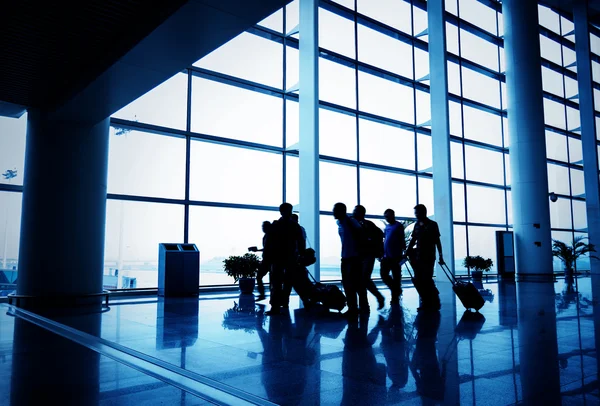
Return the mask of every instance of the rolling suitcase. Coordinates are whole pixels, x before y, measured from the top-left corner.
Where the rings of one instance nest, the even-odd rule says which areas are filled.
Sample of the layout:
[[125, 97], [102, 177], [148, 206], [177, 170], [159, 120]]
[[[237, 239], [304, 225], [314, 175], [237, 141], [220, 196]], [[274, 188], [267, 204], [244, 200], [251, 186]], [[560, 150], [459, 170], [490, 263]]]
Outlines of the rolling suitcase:
[[440, 308], [439, 295], [439, 291], [435, 285], [432, 279], [426, 280], [425, 283], [416, 279], [411, 272], [410, 269], [406, 263], [409, 262], [414, 269], [412, 262], [407, 258], [403, 258], [400, 263], [400, 267], [405, 266], [408, 272], [412, 282], [417, 292], [420, 297], [422, 302], [433, 306], [438, 309]]
[[346, 305], [346, 297], [337, 286], [324, 284], [316, 281], [314, 278], [306, 268], [299, 268], [296, 273], [294, 280], [293, 287], [305, 304], [311, 305], [319, 303], [326, 308], [341, 311]]
[[478, 289], [470, 282], [464, 282], [456, 279], [445, 264], [441, 266], [441, 267], [453, 286], [453, 290], [466, 309], [474, 309], [478, 311], [482, 308], [485, 302]]

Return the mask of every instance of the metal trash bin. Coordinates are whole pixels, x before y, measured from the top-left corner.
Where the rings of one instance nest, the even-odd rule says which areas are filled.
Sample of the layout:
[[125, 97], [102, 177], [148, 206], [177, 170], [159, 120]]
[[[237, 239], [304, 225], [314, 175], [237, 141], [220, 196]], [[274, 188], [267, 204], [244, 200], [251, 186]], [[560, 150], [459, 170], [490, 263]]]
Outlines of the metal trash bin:
[[199, 292], [199, 282], [200, 264], [199, 251], [195, 244], [159, 243], [158, 295], [168, 297], [197, 296]]

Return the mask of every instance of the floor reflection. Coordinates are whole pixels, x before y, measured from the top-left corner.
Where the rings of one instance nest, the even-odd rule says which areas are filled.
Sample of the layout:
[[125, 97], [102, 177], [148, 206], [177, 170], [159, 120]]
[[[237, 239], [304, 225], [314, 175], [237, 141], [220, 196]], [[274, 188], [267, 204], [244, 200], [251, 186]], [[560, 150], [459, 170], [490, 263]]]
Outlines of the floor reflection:
[[[449, 291], [440, 312], [416, 313], [418, 300], [415, 290], [406, 285], [402, 303], [362, 317], [350, 323], [339, 314], [318, 309], [300, 309], [298, 297], [293, 295], [288, 313], [278, 317], [265, 317], [265, 305], [255, 303], [253, 295], [223, 294], [203, 295], [199, 298], [129, 300], [113, 303], [109, 312], [93, 317], [78, 315], [55, 319], [109, 340], [279, 404], [337, 405], [341, 404], [390, 405], [410, 403], [423, 404], [477, 404], [494, 405], [527, 404], [600, 404], [597, 378], [598, 364], [596, 345], [600, 328], [600, 309], [595, 298], [600, 296], [600, 278], [578, 277], [570, 284], [561, 279], [553, 283], [520, 283], [512, 281], [488, 281], [480, 287], [488, 298], [480, 313], [467, 312]], [[72, 376], [90, 389], [91, 403], [106, 396], [102, 384], [96, 389], [98, 362], [74, 351], [75, 358], [63, 363], [73, 370], [87, 371], [84, 376]], [[18, 400], [29, 395], [20, 383], [43, 378], [9, 362], [15, 382], [11, 384], [11, 396]], [[12, 339], [19, 355], [19, 344], [28, 341], [17, 322]], [[169, 403], [190, 403], [180, 390]], [[41, 355], [42, 364], [53, 363], [49, 355]], [[52, 339], [44, 339], [53, 348]]]

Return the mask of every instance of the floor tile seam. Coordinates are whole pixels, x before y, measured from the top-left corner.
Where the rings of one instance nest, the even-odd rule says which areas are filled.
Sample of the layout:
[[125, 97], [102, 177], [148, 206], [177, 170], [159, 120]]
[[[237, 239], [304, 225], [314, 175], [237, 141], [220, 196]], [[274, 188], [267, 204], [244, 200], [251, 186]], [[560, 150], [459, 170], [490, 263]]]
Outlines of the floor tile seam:
[[226, 405], [231, 404], [233, 400], [237, 404], [262, 405], [274, 405], [271, 402], [243, 391], [215, 381], [202, 375], [183, 369], [167, 362], [147, 355], [115, 343], [86, 333], [22, 309], [4, 305], [12, 311], [13, 315], [96, 352], [148, 375], [199, 397], [212, 403]]

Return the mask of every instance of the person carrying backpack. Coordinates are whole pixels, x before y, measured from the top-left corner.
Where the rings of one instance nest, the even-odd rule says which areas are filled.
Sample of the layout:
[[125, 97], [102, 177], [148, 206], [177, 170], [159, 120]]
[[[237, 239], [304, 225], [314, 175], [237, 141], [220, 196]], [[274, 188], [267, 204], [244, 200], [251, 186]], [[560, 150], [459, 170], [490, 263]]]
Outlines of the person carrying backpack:
[[[362, 238], [359, 249], [361, 254], [362, 270], [362, 281], [367, 291], [373, 294], [376, 298], [378, 302], [378, 311], [384, 307], [385, 301], [383, 296], [379, 291], [372, 279], [372, 274], [376, 258], [381, 258], [384, 253], [384, 248], [383, 244], [384, 234], [382, 230], [369, 220], [365, 219], [366, 209], [361, 205], [356, 205], [352, 215], [361, 225], [363, 229]], [[364, 312], [369, 312], [369, 306], [360, 309]]]

